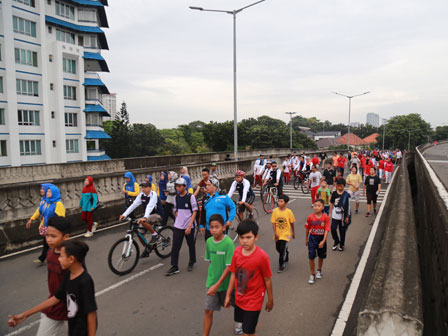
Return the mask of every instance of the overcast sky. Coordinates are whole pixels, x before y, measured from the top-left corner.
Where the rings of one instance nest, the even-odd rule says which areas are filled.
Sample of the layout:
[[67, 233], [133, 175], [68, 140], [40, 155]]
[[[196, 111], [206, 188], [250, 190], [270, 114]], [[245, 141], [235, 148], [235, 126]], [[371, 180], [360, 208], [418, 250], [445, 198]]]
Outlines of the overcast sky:
[[[238, 119], [267, 115], [287, 121], [286, 111], [295, 111], [306, 117], [315, 117], [335, 123], [348, 121], [348, 99], [334, 95], [332, 91], [353, 95], [367, 91], [372, 93], [352, 100], [352, 121], [366, 122], [366, 113], [375, 112], [385, 119], [398, 114], [418, 113], [433, 126], [448, 123], [448, 0], [357, 0], [327, 0], [313, 1], [291, 0], [268, 0], [237, 14], [238, 100]], [[126, 101], [132, 122], [151, 123], [160, 128], [173, 127], [196, 120], [209, 121], [233, 120], [232, 16], [228, 14], [195, 11], [188, 9], [190, 5], [213, 9], [238, 9], [256, 0], [110, 0], [107, 10], [110, 29], [105, 29], [111, 50], [103, 52], [111, 72], [101, 75], [110, 91], [118, 94], [117, 106]]]

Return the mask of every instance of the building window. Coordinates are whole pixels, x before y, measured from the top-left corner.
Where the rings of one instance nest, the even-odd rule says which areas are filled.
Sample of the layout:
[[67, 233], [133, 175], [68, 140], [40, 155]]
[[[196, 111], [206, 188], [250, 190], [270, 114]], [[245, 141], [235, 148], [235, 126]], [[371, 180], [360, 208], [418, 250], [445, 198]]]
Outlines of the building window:
[[36, 67], [38, 66], [37, 59], [37, 52], [23, 49], [15, 48], [15, 61], [17, 64], [21, 64], [28, 65]]
[[63, 71], [67, 73], [76, 74], [76, 61], [71, 59], [63, 58]]
[[35, 0], [13, 0], [16, 2], [27, 5], [33, 7], [35, 7]]
[[87, 114], [86, 115], [86, 126], [102, 126], [102, 120], [99, 114], [97, 113], [89, 113]]
[[41, 141], [39, 140], [20, 140], [20, 155], [23, 156], [37, 155], [41, 155]]
[[39, 111], [25, 110], [18, 110], [18, 123], [19, 125], [38, 126], [40, 125]]
[[73, 20], [75, 19], [75, 11], [74, 7], [60, 2], [58, 1], [55, 2], [56, 6], [56, 15]]
[[3, 77], [0, 77], [0, 93], [1, 93], [5, 92], [3, 90]]
[[79, 153], [78, 142], [78, 140], [76, 139], [67, 139], [66, 142], [66, 152], [69, 153]]
[[72, 100], [76, 100], [76, 87], [64, 85], [64, 99]]
[[58, 41], [67, 42], [65, 43], [75, 44], [75, 35], [76, 34], [67, 32], [57, 29], [56, 30], [56, 38]]
[[93, 48], [97, 48], [97, 37], [93, 35], [86, 35], [88, 36], [84, 36], [84, 47]]
[[4, 157], [7, 156], [7, 147], [6, 140], [0, 140], [0, 156]]
[[4, 108], [0, 108], [0, 125], [5, 125], [6, 123], [5, 116], [5, 112]]
[[38, 82], [36, 81], [32, 81], [26, 80], [16, 79], [16, 85], [17, 93], [18, 95], [22, 95], [33, 96], [38, 97]]
[[96, 148], [96, 142], [92, 140], [86, 142], [87, 146], [87, 150], [95, 150]]
[[96, 10], [88, 9], [79, 9], [78, 12], [78, 19], [79, 21], [92, 22], [97, 22], [97, 17]]
[[77, 113], [65, 113], [65, 126], [68, 127], [77, 127]]
[[19, 17], [13, 16], [13, 29], [15, 33], [17, 33], [29, 36], [36, 37], [36, 23]]
[[89, 100], [96, 100], [98, 99], [97, 94], [97, 89], [95, 88], [88, 88], [86, 91], [86, 97], [87, 95], [86, 99]]

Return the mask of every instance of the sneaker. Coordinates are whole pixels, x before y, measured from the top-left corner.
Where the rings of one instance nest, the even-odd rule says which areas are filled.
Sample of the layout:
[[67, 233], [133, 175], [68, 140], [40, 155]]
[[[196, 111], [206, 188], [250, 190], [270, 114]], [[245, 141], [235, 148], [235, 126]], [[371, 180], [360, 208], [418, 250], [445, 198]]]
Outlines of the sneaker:
[[140, 258], [145, 258], [149, 257], [150, 253], [149, 247], [147, 245], [144, 250], [140, 256]]
[[322, 274], [321, 270], [317, 270], [316, 275], [316, 279], [322, 279]]
[[254, 218], [254, 214], [252, 213], [250, 213], [248, 217], [249, 219], [253, 219]]
[[191, 272], [192, 270], [193, 272], [194, 267], [194, 263], [189, 263], [187, 269], [187, 271]]
[[370, 217], [370, 212], [367, 212], [365, 216], [366, 217]]
[[37, 264], [38, 265], [43, 265], [43, 262], [38, 258], [34, 260], [33, 259], [33, 263]]
[[149, 245], [155, 245], [157, 242], [159, 238], [159, 235], [152, 235], [151, 239], [149, 243]]
[[355, 214], [358, 214], [359, 213], [357, 208], [355, 211]]
[[169, 276], [176, 274], [180, 272], [179, 268], [176, 266], [172, 266], [166, 273], [166, 274], [164, 275]]
[[242, 323], [238, 322], [235, 322], [235, 326], [234, 333], [236, 335], [241, 335], [243, 334]]
[[335, 251], [336, 251], [337, 247], [338, 249], [338, 244], [334, 244], [336, 245], [333, 245], [332, 250]]
[[310, 284], [314, 284], [315, 282], [315, 275], [310, 275], [308, 282]]
[[98, 222], [94, 222], [92, 228], [92, 233], [93, 233], [97, 230], [99, 223]]
[[344, 251], [344, 247], [343, 246], [339, 246], [341, 247], [338, 247], [338, 251], [342, 251], [340, 252]]
[[375, 209], [373, 209], [374, 214], [376, 215], [377, 214], [377, 210]]
[[93, 236], [93, 232], [89, 231], [87, 231], [84, 235], [84, 237], [88, 238]]
[[286, 265], [283, 265], [279, 266], [279, 267], [277, 272], [280, 273], [284, 272], [286, 269]]

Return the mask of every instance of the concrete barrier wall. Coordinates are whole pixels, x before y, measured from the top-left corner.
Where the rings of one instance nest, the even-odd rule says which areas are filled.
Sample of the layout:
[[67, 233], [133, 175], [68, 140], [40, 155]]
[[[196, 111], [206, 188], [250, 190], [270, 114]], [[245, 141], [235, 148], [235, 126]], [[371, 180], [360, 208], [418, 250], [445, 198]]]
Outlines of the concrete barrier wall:
[[380, 245], [377, 256], [370, 256], [376, 259], [372, 273], [363, 276], [370, 279], [365, 296], [359, 310], [358, 323], [355, 334], [372, 336], [387, 335], [421, 335], [423, 330], [422, 292], [420, 274], [417, 239], [416, 226], [414, 219], [412, 198], [408, 172], [406, 166], [411, 158], [407, 156], [397, 174], [389, 192], [390, 194], [379, 223], [379, 239]]
[[[170, 156], [160, 157], [156, 159], [150, 158], [117, 160], [89, 163], [90, 162], [67, 164], [25, 167], [17, 167], [0, 169], [0, 178], [2, 182], [0, 186], [0, 209], [2, 213], [0, 220], [0, 256], [22, 249], [39, 244], [41, 239], [37, 233], [38, 221], [34, 222], [31, 229], [27, 230], [24, 225], [34, 212], [40, 200], [39, 192], [41, 182], [51, 182], [58, 186], [61, 192], [62, 201], [67, 210], [66, 216], [70, 219], [74, 227], [74, 233], [79, 233], [86, 230], [80, 219], [80, 210], [78, 206], [84, 179], [88, 176], [93, 176], [100, 201], [106, 205], [95, 212], [94, 220], [99, 222], [101, 226], [115, 224], [124, 207], [124, 198], [121, 192], [124, 181], [123, 175], [125, 171], [129, 170], [133, 172], [137, 181], [143, 181], [146, 174], [151, 174], [155, 177], [156, 183], [161, 171], [173, 170], [179, 172], [182, 165], [189, 167], [189, 173], [193, 183], [199, 182], [201, 178], [201, 170], [226, 153], [207, 153], [195, 155], [184, 155], [176, 156], [179, 164], [169, 164], [173, 160]], [[244, 152], [238, 162], [232, 161], [218, 161], [217, 165], [223, 185], [232, 178], [235, 171], [240, 168], [251, 175], [254, 159], [261, 153], [258, 151]], [[260, 151], [267, 155], [273, 155], [277, 160], [289, 153], [289, 149], [272, 149]], [[198, 162], [187, 165], [186, 161], [198, 161]], [[311, 154], [320, 152], [307, 152]], [[200, 160], [211, 160], [204, 162]], [[138, 167], [133, 169], [128, 167]], [[6, 181], [15, 183], [5, 183]]]
[[[413, 172], [414, 187], [413, 192], [416, 196], [414, 199], [418, 239], [423, 290], [424, 294], [423, 299], [425, 327], [424, 332], [425, 335], [448, 335], [448, 211], [447, 206], [440, 193], [444, 191], [446, 197], [446, 190], [441, 183], [437, 184], [437, 178], [435, 173], [431, 172], [418, 150], [415, 157]], [[418, 149], [423, 150], [428, 147], [424, 147]]]

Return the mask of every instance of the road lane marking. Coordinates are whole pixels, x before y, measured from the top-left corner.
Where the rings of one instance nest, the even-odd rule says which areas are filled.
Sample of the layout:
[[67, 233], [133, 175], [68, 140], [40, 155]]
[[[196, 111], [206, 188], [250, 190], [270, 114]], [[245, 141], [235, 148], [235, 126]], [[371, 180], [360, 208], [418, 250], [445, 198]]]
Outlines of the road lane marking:
[[427, 162], [434, 163], [448, 163], [448, 160], [427, 160]]
[[[95, 293], [95, 296], [98, 297], [132, 281], [144, 275], [149, 272], [157, 269], [165, 265], [162, 263], [158, 263], [160, 264], [155, 265], [132, 276], [119, 282], [104, 289], [100, 291]], [[40, 323], [40, 317], [39, 319], [28, 324], [12, 332], [5, 335], [6, 336], [13, 336], [18, 335], [28, 330], [29, 330], [35, 326]]]
[[[344, 332], [350, 313], [356, 297], [357, 292], [359, 288], [362, 276], [364, 272], [372, 247], [375, 236], [377, 231], [384, 207], [380, 207], [378, 214], [375, 220], [367, 241], [362, 255], [353, 277], [348, 291], [331, 334], [331, 336], [342, 336]], [[392, 184], [395, 178], [396, 174], [400, 168], [399, 166], [395, 171], [392, 178], [391, 183]], [[389, 193], [390, 188], [388, 188], [385, 195], [384, 200], [386, 203]]]

